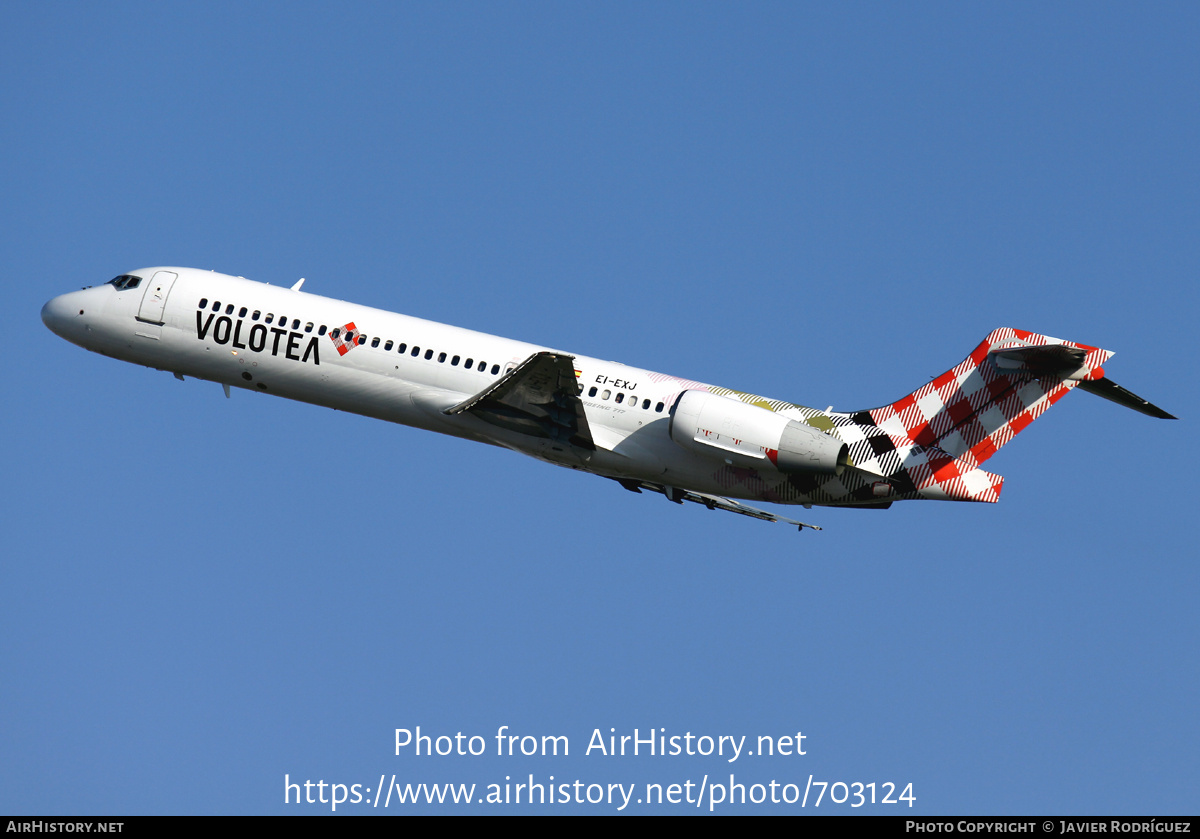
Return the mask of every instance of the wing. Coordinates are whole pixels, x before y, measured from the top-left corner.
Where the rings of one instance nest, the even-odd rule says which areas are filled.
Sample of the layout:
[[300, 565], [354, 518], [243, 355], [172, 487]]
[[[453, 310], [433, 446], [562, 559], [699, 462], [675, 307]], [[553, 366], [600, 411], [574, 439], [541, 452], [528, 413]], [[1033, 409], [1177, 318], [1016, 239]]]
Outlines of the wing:
[[578, 392], [578, 386], [573, 364], [574, 356], [545, 351], [534, 354], [483, 391], [444, 411], [448, 415], [469, 414], [494, 425], [536, 437], [560, 441], [591, 451], [595, 447]]
[[679, 505], [686, 501], [702, 504], [710, 510], [719, 509], [766, 521], [777, 521], [796, 526], [802, 532], [805, 527], [820, 531], [821, 527], [795, 520], [726, 498], [679, 488], [634, 480], [615, 479], [628, 490], [639, 493], [644, 489], [658, 492]]

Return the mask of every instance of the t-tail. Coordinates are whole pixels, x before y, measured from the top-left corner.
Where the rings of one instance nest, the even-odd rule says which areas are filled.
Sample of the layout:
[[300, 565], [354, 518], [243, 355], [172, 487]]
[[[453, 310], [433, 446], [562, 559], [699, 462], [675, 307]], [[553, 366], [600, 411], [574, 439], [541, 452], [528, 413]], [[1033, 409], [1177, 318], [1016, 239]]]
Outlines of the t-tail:
[[902, 399], [885, 406], [852, 415], [852, 421], [865, 436], [850, 447], [855, 463], [873, 460], [879, 471], [888, 476], [888, 491], [909, 497], [996, 502], [1004, 479], [978, 467], [1072, 389], [1077, 387], [1156, 418], [1176, 418], [1107, 379], [1102, 366], [1113, 355], [1111, 351], [1020, 330], [1000, 328], [988, 335], [964, 361]]

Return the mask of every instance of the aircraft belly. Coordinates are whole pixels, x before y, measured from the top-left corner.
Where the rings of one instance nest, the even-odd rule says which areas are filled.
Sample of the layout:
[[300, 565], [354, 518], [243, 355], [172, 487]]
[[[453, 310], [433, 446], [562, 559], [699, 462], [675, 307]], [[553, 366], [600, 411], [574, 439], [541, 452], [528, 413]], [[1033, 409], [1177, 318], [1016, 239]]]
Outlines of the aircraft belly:
[[[771, 469], [757, 469], [724, 462], [717, 458], [698, 458], [668, 439], [664, 443], [657, 439], [635, 440], [636, 435], [632, 435], [613, 451], [599, 451], [588, 467], [591, 471], [617, 479], [631, 479], [664, 486], [673, 486], [735, 499], [793, 505], [856, 505], [877, 506], [888, 501], [921, 497], [884, 483], [880, 475], [852, 468], [844, 469], [841, 475], [808, 474], [787, 474]], [[882, 488], [887, 490], [884, 496], [875, 495]]]
[[177, 329], [164, 329], [157, 346], [140, 351], [138, 345], [131, 341], [122, 356], [129, 360], [188, 376], [407, 425], [442, 431], [442, 424], [414, 405], [414, 394], [423, 390], [417, 385], [370, 371], [327, 362], [323, 364], [302, 363], [286, 357], [210, 344], [199, 340], [192, 331]]

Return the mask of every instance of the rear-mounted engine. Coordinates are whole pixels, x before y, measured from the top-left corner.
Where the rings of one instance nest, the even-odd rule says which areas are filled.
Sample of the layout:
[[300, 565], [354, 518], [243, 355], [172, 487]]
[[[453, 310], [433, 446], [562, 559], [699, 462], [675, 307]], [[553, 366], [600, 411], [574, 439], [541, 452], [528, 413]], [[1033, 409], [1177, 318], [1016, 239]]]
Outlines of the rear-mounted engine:
[[783, 472], [839, 475], [850, 461], [846, 444], [819, 430], [766, 409], [736, 400], [700, 391], [685, 391], [673, 406], [669, 433], [673, 440], [687, 450], [698, 454], [724, 459], [737, 465], [773, 469]]

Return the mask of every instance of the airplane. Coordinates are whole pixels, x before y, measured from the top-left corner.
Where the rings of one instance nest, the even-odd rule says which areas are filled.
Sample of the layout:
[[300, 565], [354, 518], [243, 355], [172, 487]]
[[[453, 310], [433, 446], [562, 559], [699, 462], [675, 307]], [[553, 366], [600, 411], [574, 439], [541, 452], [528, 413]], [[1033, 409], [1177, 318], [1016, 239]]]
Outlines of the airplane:
[[885, 508], [902, 499], [997, 502], [1004, 479], [979, 466], [1069, 391], [1079, 388], [1156, 418], [1176, 418], [1107, 379], [1103, 367], [1113, 352], [1010, 327], [994, 330], [960, 363], [899, 400], [868, 411], [838, 412], [803, 406], [302, 292], [303, 279], [288, 288], [205, 270], [157, 266], [119, 275], [105, 284], [57, 296], [40, 313], [48, 329], [72, 343], [106, 356], [222, 385], [227, 398], [238, 387], [499, 446], [548, 462], [612, 479], [628, 490], [658, 492], [669, 499], [816, 530], [821, 528], [743, 503], [748, 500], [786, 505]]

